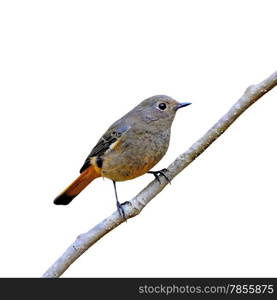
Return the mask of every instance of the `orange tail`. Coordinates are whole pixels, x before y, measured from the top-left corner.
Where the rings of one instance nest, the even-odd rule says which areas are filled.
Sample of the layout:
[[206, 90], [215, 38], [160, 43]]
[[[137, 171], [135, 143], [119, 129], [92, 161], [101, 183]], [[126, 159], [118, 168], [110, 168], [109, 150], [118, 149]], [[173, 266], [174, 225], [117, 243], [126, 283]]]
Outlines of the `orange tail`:
[[88, 184], [96, 178], [101, 176], [99, 172], [98, 173], [93, 165], [89, 167], [85, 170], [85, 171], [81, 173], [79, 177], [64, 190], [59, 196], [55, 198], [54, 203], [54, 204], [61, 205], [66, 205], [70, 203]]

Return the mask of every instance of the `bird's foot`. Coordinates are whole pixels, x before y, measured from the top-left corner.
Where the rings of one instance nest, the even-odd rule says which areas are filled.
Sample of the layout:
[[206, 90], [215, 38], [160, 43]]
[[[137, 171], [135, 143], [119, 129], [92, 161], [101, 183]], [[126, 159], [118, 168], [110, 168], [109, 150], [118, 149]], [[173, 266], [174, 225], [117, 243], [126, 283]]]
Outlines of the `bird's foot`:
[[166, 176], [165, 172], [169, 171], [165, 168], [164, 169], [157, 171], [150, 171], [147, 173], [151, 174], [155, 175], [154, 176], [161, 185], [161, 182], [159, 177], [160, 175], [164, 177], [167, 181], [167, 182], [171, 184], [171, 183], [170, 179]]
[[122, 203], [121, 205], [119, 201], [116, 202], [117, 208], [117, 210], [119, 214], [124, 220], [124, 221], [128, 222], [127, 221], [124, 209]]

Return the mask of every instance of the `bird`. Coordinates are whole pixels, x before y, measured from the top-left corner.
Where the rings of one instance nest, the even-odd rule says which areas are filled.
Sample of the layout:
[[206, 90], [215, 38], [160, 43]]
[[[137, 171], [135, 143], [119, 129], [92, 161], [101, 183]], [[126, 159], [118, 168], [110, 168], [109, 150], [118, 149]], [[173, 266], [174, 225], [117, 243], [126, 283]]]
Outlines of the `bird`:
[[59, 205], [67, 205], [85, 188], [95, 179], [99, 177], [104, 177], [112, 180], [115, 194], [117, 210], [121, 217], [126, 219], [123, 207], [119, 202], [117, 193], [116, 182], [124, 181], [133, 179], [147, 173], [153, 174], [160, 183], [159, 176], [163, 176], [169, 181], [166, 175], [167, 168], [157, 171], [150, 171], [162, 158], [168, 150], [170, 139], [172, 123], [178, 110], [191, 104], [190, 102], [179, 102], [169, 96], [163, 95], [156, 95], [144, 100], [121, 118], [112, 124], [107, 130], [89, 154], [80, 170], [80, 175], [60, 194], [54, 200], [54, 204]]

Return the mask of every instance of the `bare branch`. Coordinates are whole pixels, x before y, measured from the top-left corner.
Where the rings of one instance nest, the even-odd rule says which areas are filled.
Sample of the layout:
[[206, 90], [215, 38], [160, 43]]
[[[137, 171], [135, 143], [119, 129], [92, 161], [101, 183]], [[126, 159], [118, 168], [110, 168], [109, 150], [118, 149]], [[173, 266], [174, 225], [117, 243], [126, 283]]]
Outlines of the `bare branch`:
[[[203, 136], [197, 141], [185, 152], [178, 157], [168, 168], [167, 177], [171, 180], [177, 175], [205, 150], [246, 110], [250, 106], [270, 90], [277, 85], [277, 71], [259, 84], [248, 87], [243, 95], [219, 121]], [[76, 240], [64, 253], [43, 275], [43, 277], [58, 277], [63, 274], [72, 263], [90, 247], [106, 234], [124, 222], [117, 211], [95, 226], [86, 233], [79, 235]], [[124, 209], [127, 219], [138, 215], [147, 204], [157, 195], [161, 192], [168, 183], [162, 176], [161, 179], [161, 185], [156, 179], [149, 184], [137, 195], [131, 200], [124, 203]]]

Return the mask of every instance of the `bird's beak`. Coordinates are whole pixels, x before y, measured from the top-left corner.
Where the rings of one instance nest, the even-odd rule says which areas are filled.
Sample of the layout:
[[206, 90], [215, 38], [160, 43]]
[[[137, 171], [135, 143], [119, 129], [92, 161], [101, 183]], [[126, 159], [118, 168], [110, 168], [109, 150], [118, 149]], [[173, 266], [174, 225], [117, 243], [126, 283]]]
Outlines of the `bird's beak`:
[[176, 107], [176, 110], [178, 110], [178, 109], [189, 105], [193, 103], [188, 102], [184, 102], [182, 103], [178, 103]]

